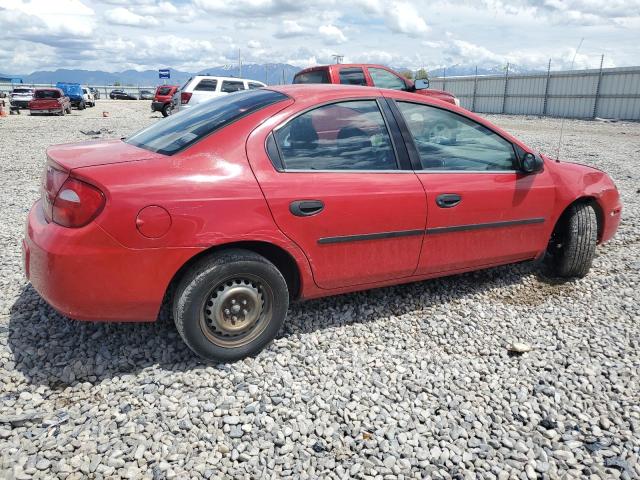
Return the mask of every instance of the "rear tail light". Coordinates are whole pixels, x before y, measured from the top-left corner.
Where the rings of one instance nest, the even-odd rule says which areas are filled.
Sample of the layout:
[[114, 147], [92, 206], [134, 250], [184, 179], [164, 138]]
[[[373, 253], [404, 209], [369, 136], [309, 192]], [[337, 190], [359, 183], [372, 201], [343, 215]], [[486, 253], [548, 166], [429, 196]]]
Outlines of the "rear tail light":
[[188, 104], [192, 95], [192, 93], [190, 92], [181, 92], [181, 104]]
[[43, 188], [43, 207], [45, 215], [48, 221], [52, 221], [62, 226], [77, 228], [86, 225], [100, 213], [105, 203], [105, 196], [98, 188], [83, 181], [70, 177], [68, 173], [57, 168], [50, 163], [48, 163]]

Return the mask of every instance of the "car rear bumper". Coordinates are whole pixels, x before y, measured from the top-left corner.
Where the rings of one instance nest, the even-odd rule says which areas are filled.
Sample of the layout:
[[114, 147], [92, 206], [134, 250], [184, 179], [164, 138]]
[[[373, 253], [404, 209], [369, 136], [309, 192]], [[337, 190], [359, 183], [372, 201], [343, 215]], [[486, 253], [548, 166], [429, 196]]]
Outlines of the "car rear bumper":
[[40, 200], [34, 204], [29, 214], [25, 238], [23, 242], [23, 256], [25, 272], [32, 285], [45, 301], [62, 314], [76, 320], [95, 321], [133, 322], [155, 321], [166, 290], [174, 273], [194, 253], [193, 249], [159, 249], [137, 250], [126, 248], [116, 241], [94, 222], [82, 228], [67, 228], [46, 222]]
[[47, 108], [43, 109], [37, 108], [30, 108], [30, 112], [38, 114], [43, 113], [41, 114], [48, 113], [59, 113], [63, 111], [65, 109], [62, 107], [58, 108]]
[[151, 104], [151, 110], [155, 112], [156, 111], [162, 111], [162, 110], [167, 102], [165, 102], [153, 101]]

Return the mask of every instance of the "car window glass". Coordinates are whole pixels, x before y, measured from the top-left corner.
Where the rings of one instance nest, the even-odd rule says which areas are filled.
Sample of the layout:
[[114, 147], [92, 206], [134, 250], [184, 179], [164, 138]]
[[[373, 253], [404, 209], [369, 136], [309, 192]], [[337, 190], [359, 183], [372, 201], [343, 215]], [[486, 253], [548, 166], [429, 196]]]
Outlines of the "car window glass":
[[197, 85], [194, 89], [194, 90], [199, 91], [216, 91], [217, 84], [217, 80], [215, 79], [202, 79]]
[[245, 89], [244, 84], [242, 81], [232, 81], [226, 80], [222, 82], [221, 91], [226, 93], [230, 93], [238, 91], [243, 90]]
[[414, 139], [423, 169], [436, 170], [460, 170], [477, 171], [514, 170], [516, 157], [512, 144], [487, 128], [472, 120], [449, 111], [425, 105], [406, 102], [396, 102]]
[[264, 85], [253, 82], [248, 82], [248, 88], [250, 89], [254, 89], [263, 88], [264, 86]]
[[311, 84], [326, 83], [330, 83], [328, 73], [326, 69], [320, 69], [322, 70], [317, 70], [296, 74], [293, 80], [293, 84]]
[[374, 86], [382, 88], [401, 90], [406, 88], [405, 82], [400, 78], [394, 74], [386, 70], [379, 68], [369, 68], [369, 73], [372, 79]]
[[158, 95], [168, 95], [171, 91], [171, 87], [160, 87], [157, 92]]
[[219, 96], [191, 108], [179, 112], [136, 133], [124, 141], [129, 144], [162, 154], [171, 155], [180, 151], [207, 135], [224, 127], [239, 119], [267, 106], [289, 98], [282, 93], [264, 89], [243, 91], [233, 95]]
[[341, 84], [354, 85], [366, 85], [366, 80], [364, 74], [363, 69], [358, 67], [352, 68], [341, 68], [339, 72], [340, 82]]
[[381, 113], [376, 102], [372, 100], [342, 102], [323, 106], [300, 115], [278, 130], [275, 135], [285, 169], [290, 170], [390, 170], [398, 168], [389, 134]]
[[53, 90], [37, 90], [35, 93], [35, 98], [40, 99], [55, 99], [60, 98], [60, 92]]

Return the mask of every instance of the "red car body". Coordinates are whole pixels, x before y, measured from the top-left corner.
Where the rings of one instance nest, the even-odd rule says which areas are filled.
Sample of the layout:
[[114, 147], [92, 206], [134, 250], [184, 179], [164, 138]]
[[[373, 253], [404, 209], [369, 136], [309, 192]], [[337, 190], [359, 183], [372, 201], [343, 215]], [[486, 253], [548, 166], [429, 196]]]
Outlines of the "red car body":
[[60, 88], [39, 88], [34, 91], [33, 99], [29, 103], [29, 109], [31, 114], [36, 114], [55, 113], [63, 116], [65, 112], [70, 112], [71, 106], [70, 100]]
[[[333, 64], [329, 65], [312, 67], [299, 71], [294, 77], [293, 83], [320, 83], [343, 84], [346, 82], [341, 77], [341, 73], [348, 71], [362, 71], [362, 76], [359, 81], [361, 85], [381, 88], [375, 82], [373, 76], [374, 69], [379, 71], [382, 70], [387, 72], [403, 84], [400, 88], [407, 91], [420, 95], [444, 101], [459, 106], [457, 99], [453, 94], [442, 90], [428, 89], [424, 88], [420, 89], [415, 89], [415, 85], [413, 81], [404, 77], [397, 72], [385, 66], [376, 64]], [[303, 80], [305, 76], [309, 76], [309, 74], [315, 75], [318, 81], [313, 81], [307, 82]]]
[[[573, 202], [591, 201], [599, 215], [598, 243], [610, 240], [619, 225], [621, 206], [617, 189], [606, 174], [594, 168], [543, 158], [543, 169], [533, 175], [520, 172], [430, 172], [411, 167], [396, 171], [282, 171], [275, 167], [268, 154], [268, 141], [273, 129], [304, 111], [333, 102], [362, 99], [416, 102], [459, 114], [485, 127], [524, 151], [531, 152], [522, 142], [478, 116], [451, 104], [406, 92], [350, 86], [294, 85], [268, 88], [286, 94], [286, 98], [239, 119], [173, 155], [155, 153], [118, 140], [102, 140], [50, 147], [47, 151], [49, 173], [45, 177], [43, 197], [30, 210], [23, 247], [26, 274], [37, 291], [60, 313], [78, 320], [123, 321], [154, 321], [170, 285], [193, 261], [209, 250], [231, 246], [254, 250], [272, 260], [292, 282], [291, 297], [305, 299], [420, 280], [537, 258], [543, 255], [556, 222]], [[301, 217], [291, 214], [292, 203], [301, 199], [321, 199], [326, 206], [321, 214]], [[67, 213], [64, 202], [75, 202], [73, 195], [61, 200], [62, 186], [70, 183], [89, 204], [85, 211]], [[438, 196], [457, 191], [464, 199], [456, 208], [438, 209]], [[75, 218], [84, 225], [76, 228], [61, 226]]]

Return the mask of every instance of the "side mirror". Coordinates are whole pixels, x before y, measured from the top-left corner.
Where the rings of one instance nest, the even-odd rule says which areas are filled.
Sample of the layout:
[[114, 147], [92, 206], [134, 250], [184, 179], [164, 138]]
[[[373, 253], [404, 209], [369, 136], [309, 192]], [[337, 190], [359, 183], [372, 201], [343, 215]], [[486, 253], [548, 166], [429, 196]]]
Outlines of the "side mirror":
[[414, 88], [417, 90], [428, 89], [429, 87], [429, 80], [427, 79], [416, 79], [414, 83]]
[[532, 153], [527, 152], [523, 156], [520, 163], [520, 168], [523, 172], [528, 173], [534, 173], [538, 172], [542, 170], [544, 165], [542, 158], [538, 155]]

